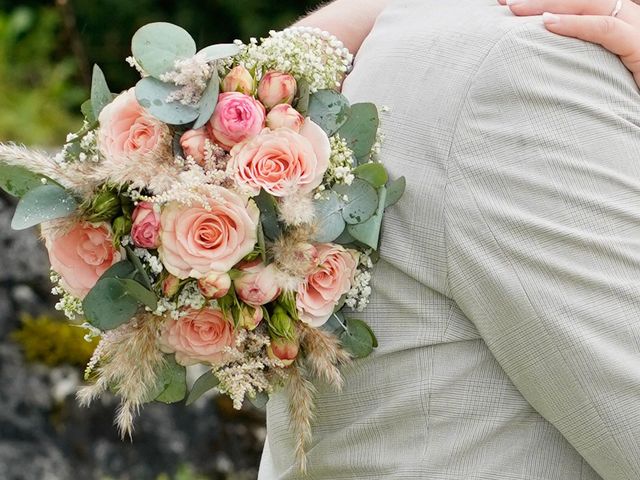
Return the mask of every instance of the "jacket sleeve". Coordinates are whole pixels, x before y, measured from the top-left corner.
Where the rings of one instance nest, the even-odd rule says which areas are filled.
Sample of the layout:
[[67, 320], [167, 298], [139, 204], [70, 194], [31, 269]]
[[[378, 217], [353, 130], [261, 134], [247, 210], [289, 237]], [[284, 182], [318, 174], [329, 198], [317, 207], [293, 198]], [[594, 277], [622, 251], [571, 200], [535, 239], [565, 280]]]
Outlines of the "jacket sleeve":
[[548, 33], [541, 25], [528, 23], [511, 30], [497, 43], [480, 68], [469, 90], [450, 152], [446, 205], [448, 285], [450, 295], [476, 326], [499, 363], [529, 403], [555, 426], [604, 480], [640, 480], [640, 96], [634, 81], [617, 58], [599, 47]]

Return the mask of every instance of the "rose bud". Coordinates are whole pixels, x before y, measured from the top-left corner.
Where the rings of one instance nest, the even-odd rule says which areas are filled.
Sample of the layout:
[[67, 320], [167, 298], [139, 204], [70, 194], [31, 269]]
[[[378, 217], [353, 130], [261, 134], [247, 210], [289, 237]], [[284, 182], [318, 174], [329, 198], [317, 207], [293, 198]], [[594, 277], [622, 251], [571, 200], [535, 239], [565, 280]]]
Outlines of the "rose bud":
[[266, 73], [259, 83], [258, 90], [258, 98], [267, 109], [269, 109], [279, 104], [291, 104], [295, 96], [297, 85], [296, 81], [293, 76], [280, 72], [272, 71]]
[[249, 306], [243, 305], [240, 312], [240, 320], [239, 325], [247, 330], [251, 331], [255, 329], [263, 319], [263, 311], [261, 307], [254, 308]]
[[249, 71], [244, 66], [236, 66], [229, 72], [222, 82], [222, 92], [239, 92], [247, 95], [251, 95], [255, 88], [255, 80]]
[[121, 212], [121, 201], [115, 190], [105, 189], [100, 192], [92, 199], [85, 217], [86, 221], [94, 223], [98, 223], [111, 220]]
[[141, 202], [135, 208], [132, 215], [132, 222], [131, 235], [134, 245], [143, 248], [154, 249], [159, 246], [160, 215], [154, 208], [153, 204], [146, 202]]
[[274, 311], [269, 320], [269, 329], [272, 336], [280, 337], [289, 339], [293, 339], [296, 335], [294, 322], [282, 306], [278, 305], [274, 309]]
[[165, 297], [170, 298], [177, 294], [180, 288], [181, 282], [176, 276], [169, 274], [165, 278], [162, 283], [162, 292]]
[[180, 141], [181, 146], [185, 155], [186, 156], [190, 156], [199, 164], [203, 164], [205, 157], [205, 143], [209, 138], [204, 127], [203, 128], [188, 130], [181, 136]]
[[264, 127], [266, 114], [264, 106], [253, 97], [237, 92], [224, 92], [219, 95], [217, 104], [213, 114], [206, 127], [210, 137], [223, 148], [229, 150], [235, 145], [258, 135]]
[[299, 343], [297, 339], [288, 340], [290, 339], [276, 337], [278, 338], [272, 339], [267, 351], [268, 356], [272, 359], [278, 359], [282, 361], [285, 366], [291, 365], [294, 361], [298, 354], [299, 348]]
[[272, 108], [266, 118], [266, 125], [271, 129], [284, 128], [288, 128], [298, 133], [304, 121], [304, 117], [290, 105], [286, 104], [279, 104]]
[[237, 296], [244, 302], [252, 306], [258, 306], [266, 304], [274, 300], [280, 294], [280, 289], [277, 283], [276, 278], [275, 267], [271, 264], [267, 266], [259, 260], [240, 266], [241, 274], [234, 280], [234, 284]]
[[201, 293], [207, 298], [217, 299], [225, 296], [228, 292], [231, 285], [231, 277], [226, 273], [221, 273], [211, 272], [206, 276], [198, 280], [198, 286]]

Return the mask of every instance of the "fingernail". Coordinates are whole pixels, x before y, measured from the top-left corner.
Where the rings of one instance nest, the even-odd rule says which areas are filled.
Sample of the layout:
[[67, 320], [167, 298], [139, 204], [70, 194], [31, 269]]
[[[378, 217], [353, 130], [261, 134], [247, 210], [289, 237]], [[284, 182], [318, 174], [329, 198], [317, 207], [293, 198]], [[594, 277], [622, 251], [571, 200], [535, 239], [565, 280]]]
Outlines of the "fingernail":
[[524, 4], [528, 0], [506, 0], [506, 4], [509, 6], [515, 6]]
[[558, 15], [548, 12], [544, 12], [542, 16], [543, 21], [545, 25], [555, 24], [559, 22], [560, 22], [560, 18]]

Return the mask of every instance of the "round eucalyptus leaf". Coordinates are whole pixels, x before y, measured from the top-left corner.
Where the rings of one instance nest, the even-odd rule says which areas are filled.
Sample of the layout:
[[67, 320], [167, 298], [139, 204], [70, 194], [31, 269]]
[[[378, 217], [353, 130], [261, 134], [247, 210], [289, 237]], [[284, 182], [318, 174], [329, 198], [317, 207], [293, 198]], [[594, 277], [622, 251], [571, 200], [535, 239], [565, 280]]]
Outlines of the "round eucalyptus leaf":
[[240, 52], [240, 48], [234, 44], [217, 44], [206, 47], [198, 52], [198, 55], [204, 54], [207, 61], [212, 61], [225, 58], [231, 57], [236, 55]]
[[13, 165], [0, 164], [0, 188], [11, 195], [18, 197], [22, 197], [31, 190], [42, 186], [43, 182], [57, 185], [54, 181], [43, 175], [32, 172], [24, 167]]
[[368, 156], [376, 139], [379, 123], [378, 111], [376, 105], [369, 103], [359, 103], [351, 106], [350, 116], [346, 122], [340, 129], [338, 133], [347, 143], [353, 152], [356, 158], [360, 159]]
[[361, 320], [358, 319], [348, 318], [346, 322], [347, 329], [339, 337], [342, 345], [354, 358], [363, 358], [369, 355], [373, 350], [377, 344], [377, 341], [371, 330], [367, 324]]
[[379, 203], [376, 213], [366, 221], [360, 224], [348, 225], [347, 228], [348, 233], [360, 242], [370, 247], [375, 250], [377, 250], [384, 211], [384, 207], [386, 196], [386, 191], [385, 187], [381, 187], [379, 191]]
[[176, 61], [193, 56], [196, 52], [196, 44], [187, 31], [176, 25], [163, 22], [149, 23], [141, 28], [133, 35], [131, 46], [133, 56], [147, 74], [157, 78], [173, 69]]
[[392, 182], [387, 186], [387, 195], [385, 204], [385, 208], [392, 206], [400, 200], [404, 193], [406, 188], [406, 180], [404, 176], [398, 178]]
[[126, 287], [121, 283], [120, 279], [112, 277], [100, 279], [83, 300], [83, 308], [85, 316], [89, 323], [95, 327], [104, 331], [113, 329], [127, 322], [134, 316], [138, 309], [138, 301], [127, 293]]
[[368, 220], [377, 210], [379, 201], [377, 191], [368, 182], [358, 178], [355, 178], [351, 185], [336, 185], [333, 189], [339, 196], [346, 197], [342, 211], [342, 216], [347, 223], [352, 225], [362, 223]]
[[100, 113], [103, 109], [106, 106], [113, 100], [113, 96], [107, 84], [104, 74], [98, 65], [94, 65], [92, 79], [90, 103], [94, 121], [98, 119]]
[[316, 231], [314, 239], [318, 242], [325, 243], [333, 241], [342, 233], [345, 228], [345, 222], [342, 215], [342, 204], [336, 192], [331, 191], [319, 199], [314, 201], [314, 205], [316, 217]]
[[366, 181], [374, 187], [378, 188], [386, 184], [388, 180], [388, 175], [384, 167], [381, 163], [373, 162], [358, 165], [353, 171], [356, 176]]
[[28, 191], [21, 199], [17, 206], [12, 220], [11, 227], [16, 230], [23, 230], [39, 224], [45, 221], [66, 217], [76, 211], [78, 204], [74, 197], [64, 188], [56, 184], [45, 184]]
[[319, 90], [310, 95], [307, 113], [308, 116], [326, 132], [328, 136], [334, 135], [348, 120], [350, 113], [350, 108], [348, 100], [343, 95], [336, 91], [332, 90]]
[[177, 89], [174, 85], [165, 83], [151, 77], [145, 77], [137, 83], [135, 89], [136, 97], [141, 106], [158, 119], [166, 123], [174, 125], [183, 125], [194, 121], [199, 115], [199, 111], [197, 108], [174, 101], [168, 103], [166, 100], [169, 95]]
[[155, 391], [161, 391], [154, 399], [156, 401], [169, 404], [183, 400], [187, 392], [186, 377], [186, 371], [185, 367], [177, 363], [173, 355], [165, 355], [165, 365], [158, 374]]

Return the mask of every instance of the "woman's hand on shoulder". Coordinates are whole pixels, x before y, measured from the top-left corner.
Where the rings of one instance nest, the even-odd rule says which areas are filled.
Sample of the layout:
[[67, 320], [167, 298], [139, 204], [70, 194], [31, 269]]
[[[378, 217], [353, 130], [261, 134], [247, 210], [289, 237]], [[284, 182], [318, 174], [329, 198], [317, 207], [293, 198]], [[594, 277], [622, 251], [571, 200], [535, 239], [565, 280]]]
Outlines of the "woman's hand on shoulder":
[[557, 34], [581, 39], [590, 42], [602, 45], [606, 49], [619, 56], [625, 65], [633, 74], [637, 84], [640, 86], [640, 6], [631, 0], [497, 0], [500, 4], [508, 6], [515, 15], [523, 16], [538, 15], [542, 14], [544, 23], [547, 29]]

